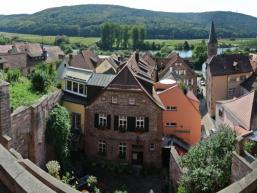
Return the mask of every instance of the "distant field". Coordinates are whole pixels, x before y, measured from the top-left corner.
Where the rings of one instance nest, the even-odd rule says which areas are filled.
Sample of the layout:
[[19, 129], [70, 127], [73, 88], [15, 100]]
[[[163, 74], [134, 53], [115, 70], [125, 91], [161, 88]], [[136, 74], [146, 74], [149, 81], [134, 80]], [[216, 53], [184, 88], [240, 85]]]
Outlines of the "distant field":
[[[44, 36], [28, 34], [8, 33], [4, 32], [0, 32], [0, 34], [2, 34], [9, 37], [18, 37], [19, 42], [20, 41], [24, 41], [38, 43], [44, 42], [42, 43], [46, 44], [54, 44], [55, 36]], [[78, 43], [87, 46], [87, 47], [95, 44], [100, 38], [92, 37], [69, 37], [70, 43]], [[176, 40], [168, 39], [170, 40], [156, 39], [149, 39], [148, 42], [154, 42], [158, 44], [164, 44], [168, 46], [174, 47], [175, 45], [184, 43], [185, 40]], [[219, 40], [219, 44], [224, 44], [228, 45], [230, 44], [233, 46], [239, 46], [243, 44], [243, 43], [252, 39], [249, 38], [244, 38], [240, 39], [233, 39], [235, 40], [229, 39], [221, 39]], [[191, 40], [186, 40], [191, 44], [196, 44], [201, 42], [203, 40], [199, 39], [189, 39]]]
[[[55, 38], [55, 36], [43, 36], [28, 34], [22, 34], [12, 33], [0, 32], [0, 34], [2, 34], [8, 37], [18, 37], [19, 42], [20, 41], [24, 41], [36, 43], [40, 43], [42, 42], [45, 44], [50, 44], [48, 45], [54, 44]], [[99, 39], [99, 38], [90, 37], [84, 38], [86, 37], [69, 37], [70, 43], [78, 43], [82, 44], [86, 46], [90, 46], [96, 43]]]

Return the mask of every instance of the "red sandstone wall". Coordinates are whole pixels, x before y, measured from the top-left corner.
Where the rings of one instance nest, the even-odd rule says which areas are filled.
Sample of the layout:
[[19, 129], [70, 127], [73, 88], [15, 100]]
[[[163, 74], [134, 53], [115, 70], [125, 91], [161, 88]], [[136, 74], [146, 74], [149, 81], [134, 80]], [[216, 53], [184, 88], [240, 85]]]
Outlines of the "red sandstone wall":
[[46, 121], [48, 114], [56, 104], [60, 101], [62, 93], [60, 90], [50, 95], [42, 97], [38, 102], [28, 107], [22, 107], [14, 111], [11, 116], [11, 130], [10, 134], [12, 138], [12, 147], [18, 151], [24, 158], [28, 158], [38, 165], [43, 166], [45, 162], [45, 145], [44, 141], [45, 135]]

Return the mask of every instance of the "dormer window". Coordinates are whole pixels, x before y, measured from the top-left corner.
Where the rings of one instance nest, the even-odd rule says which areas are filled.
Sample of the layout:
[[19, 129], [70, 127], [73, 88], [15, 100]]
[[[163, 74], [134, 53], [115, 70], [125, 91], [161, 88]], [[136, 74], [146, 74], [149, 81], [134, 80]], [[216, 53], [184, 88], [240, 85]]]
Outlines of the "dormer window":
[[66, 80], [65, 89], [65, 91], [75, 94], [83, 96], [86, 96], [87, 94], [87, 89], [86, 85], [82, 83], [69, 80]]

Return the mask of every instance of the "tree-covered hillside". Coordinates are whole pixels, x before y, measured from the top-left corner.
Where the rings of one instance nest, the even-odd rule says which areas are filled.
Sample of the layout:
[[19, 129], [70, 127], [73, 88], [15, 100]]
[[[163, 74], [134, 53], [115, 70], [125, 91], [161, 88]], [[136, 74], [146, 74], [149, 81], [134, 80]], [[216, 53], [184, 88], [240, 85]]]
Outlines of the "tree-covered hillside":
[[45, 35], [54, 35], [61, 34], [73, 36], [84, 36], [99, 37], [101, 34], [100, 30], [103, 23], [109, 22], [121, 24], [136, 25], [144, 25], [147, 31], [147, 38], [170, 38], [179, 39], [202, 38], [207, 38], [211, 20], [214, 20], [217, 28], [218, 36], [223, 38], [242, 37], [256, 37], [257, 33], [257, 18], [242, 14], [231, 12], [215, 12], [193, 13], [174, 13], [160, 12], [129, 8], [120, 6], [108, 5], [78, 5], [76, 6], [70, 6], [48, 9], [29, 15], [8, 15], [6, 16], [0, 15], [0, 31], [21, 33], [25, 33]]

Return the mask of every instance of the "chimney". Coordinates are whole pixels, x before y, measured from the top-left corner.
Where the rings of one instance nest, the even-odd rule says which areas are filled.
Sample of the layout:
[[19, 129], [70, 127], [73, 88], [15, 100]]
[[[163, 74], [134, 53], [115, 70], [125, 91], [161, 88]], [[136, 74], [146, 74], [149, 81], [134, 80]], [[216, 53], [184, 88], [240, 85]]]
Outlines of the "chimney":
[[73, 55], [71, 53], [69, 56], [69, 61], [71, 61], [73, 57]]
[[137, 49], [135, 54], [135, 58], [137, 63], [139, 62], [139, 50]]

